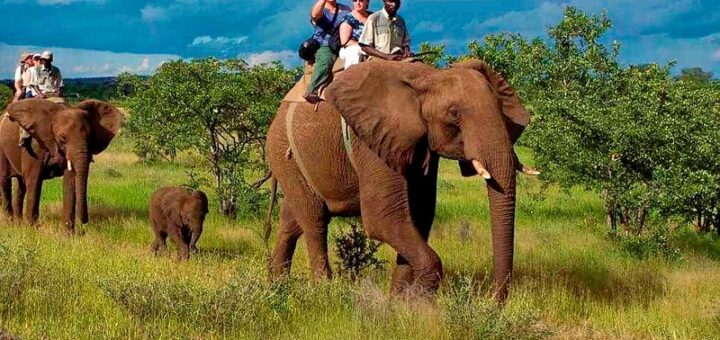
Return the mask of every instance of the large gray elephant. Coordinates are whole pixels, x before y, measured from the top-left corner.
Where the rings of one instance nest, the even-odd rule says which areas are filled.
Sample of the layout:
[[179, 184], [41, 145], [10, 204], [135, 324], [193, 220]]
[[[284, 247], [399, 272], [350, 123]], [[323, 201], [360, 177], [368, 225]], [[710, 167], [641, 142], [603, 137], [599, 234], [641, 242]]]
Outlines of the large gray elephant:
[[[76, 211], [82, 223], [88, 223], [87, 192], [88, 175], [92, 156], [104, 151], [113, 139], [121, 126], [123, 115], [117, 108], [105, 102], [94, 100], [83, 101], [75, 107], [55, 103], [42, 99], [26, 99], [8, 105], [7, 110], [9, 117], [2, 117], [0, 124], [0, 187], [2, 191], [2, 210], [9, 216], [21, 217], [25, 205], [25, 220], [32, 224], [38, 219], [42, 181], [63, 175], [63, 220], [67, 230], [74, 233]], [[18, 147], [19, 133], [21, 127], [27, 130], [34, 139], [29, 147]], [[17, 178], [19, 184], [11, 205], [11, 178]]]
[[[438, 69], [419, 63], [390, 62], [375, 60], [354, 66], [336, 78], [327, 91], [328, 102], [322, 102], [315, 112], [313, 104], [283, 102], [269, 130], [267, 142], [267, 159], [285, 197], [281, 209], [281, 225], [271, 264], [274, 274], [288, 273], [298, 237], [305, 235], [312, 269], [316, 278], [331, 276], [327, 250], [327, 226], [331, 217], [361, 215], [366, 232], [372, 238], [390, 245], [398, 254], [392, 280], [392, 292], [400, 293], [412, 286], [431, 293], [438, 288], [442, 275], [441, 260], [427, 242], [435, 212], [439, 156], [460, 161], [463, 176], [481, 174], [487, 182], [491, 212], [494, 261], [495, 297], [502, 302], [506, 299], [513, 266], [514, 227], [516, 172], [521, 166], [512, 147], [529, 121], [529, 117], [506, 82], [481, 61], [465, 61], [447, 69]], [[340, 120], [342, 114], [351, 130], [352, 144], [344, 143]]]

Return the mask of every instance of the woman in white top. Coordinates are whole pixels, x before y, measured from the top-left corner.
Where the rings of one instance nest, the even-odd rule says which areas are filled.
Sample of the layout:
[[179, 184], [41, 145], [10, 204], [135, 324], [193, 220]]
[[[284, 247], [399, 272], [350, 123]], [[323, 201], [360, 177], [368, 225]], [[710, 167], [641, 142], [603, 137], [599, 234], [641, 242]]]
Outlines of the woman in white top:
[[340, 35], [340, 42], [342, 47], [339, 53], [339, 57], [343, 59], [345, 63], [345, 69], [360, 62], [364, 58], [364, 54], [358, 42], [368, 16], [373, 13], [367, 10], [369, 6], [369, 0], [353, 0], [353, 11], [347, 14], [344, 19], [339, 31]]

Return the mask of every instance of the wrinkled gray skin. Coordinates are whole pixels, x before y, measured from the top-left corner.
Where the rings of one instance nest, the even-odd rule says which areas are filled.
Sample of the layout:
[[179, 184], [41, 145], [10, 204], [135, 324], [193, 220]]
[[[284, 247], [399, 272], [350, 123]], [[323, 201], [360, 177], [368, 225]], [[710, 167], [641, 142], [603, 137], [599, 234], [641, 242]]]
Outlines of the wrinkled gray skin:
[[[462, 161], [464, 175], [476, 175], [476, 169], [489, 173], [487, 184], [490, 203], [494, 257], [495, 297], [502, 302], [507, 297], [513, 262], [516, 169], [520, 166], [512, 147], [530, 117], [514, 117], [503, 113], [500, 101], [478, 61], [467, 61], [444, 71], [416, 63], [385, 62], [375, 60], [351, 67], [337, 78], [327, 90], [328, 102], [320, 103], [317, 113], [310, 104], [283, 102], [268, 132], [267, 159], [284, 195], [280, 216], [281, 224], [271, 263], [273, 273], [278, 276], [289, 272], [298, 237], [305, 236], [311, 268], [315, 278], [329, 277], [331, 273], [327, 251], [327, 225], [333, 216], [362, 216], [364, 227], [370, 238], [389, 244], [398, 253], [391, 286], [392, 292], [419, 291], [434, 293], [438, 287], [442, 276], [441, 260], [427, 242], [435, 211], [439, 157]], [[354, 133], [350, 157], [344, 148], [339, 120], [341, 113]], [[290, 129], [296, 148], [291, 153], [287, 127], [289, 112], [295, 106]], [[473, 160], [477, 167], [467, 166]], [[304, 175], [300, 163], [304, 164]]]
[[166, 240], [169, 235], [178, 249], [178, 260], [189, 260], [189, 252], [198, 250], [196, 244], [203, 230], [204, 219], [208, 212], [208, 200], [206, 195], [201, 191], [190, 192], [185, 189], [176, 187], [167, 187], [158, 190], [151, 197], [149, 205], [149, 214], [150, 222], [155, 238], [151, 246], [151, 250], [155, 255], [159, 249], [166, 250]]

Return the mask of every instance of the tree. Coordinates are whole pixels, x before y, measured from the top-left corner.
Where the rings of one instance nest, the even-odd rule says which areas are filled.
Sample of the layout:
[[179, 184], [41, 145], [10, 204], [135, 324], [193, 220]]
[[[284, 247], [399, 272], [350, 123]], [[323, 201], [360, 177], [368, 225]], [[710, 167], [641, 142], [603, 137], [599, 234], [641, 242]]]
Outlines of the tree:
[[[179, 152], [191, 150], [204, 157], [212, 174], [221, 212], [230, 217], [235, 217], [239, 207], [260, 210], [257, 190], [270, 175], [264, 162], [265, 134], [282, 98], [293, 82], [294, 73], [285, 69], [280, 63], [264, 64], [250, 67], [244, 61], [236, 59], [220, 60], [210, 58], [186, 62], [181, 60], [169, 62], [160, 66], [154, 75], [148, 78], [124, 74], [118, 81], [119, 91], [132, 95], [126, 98], [130, 116], [127, 126], [133, 138], [136, 152], [145, 159], [174, 158]], [[250, 177], [261, 177], [252, 182]]]
[[11, 101], [13, 97], [13, 94], [12, 89], [4, 84], [0, 84], [0, 103], [4, 104], [3, 107]]
[[713, 76], [713, 72], [705, 72], [701, 67], [696, 67], [694, 68], [688, 68], [681, 70], [681, 74], [679, 75], [678, 79], [688, 81], [695, 81], [705, 83], [709, 83]]
[[619, 225], [628, 233], [641, 233], [651, 215], [665, 218], [677, 214], [687, 217], [693, 215], [704, 225], [717, 225], [718, 208], [717, 204], [720, 191], [719, 171], [716, 147], [720, 142], [713, 128], [717, 123], [719, 93], [715, 84], [709, 86], [690, 81], [675, 81], [670, 75], [671, 64], [662, 66], [654, 64], [624, 67], [618, 61], [620, 43], [604, 44], [602, 38], [612, 25], [606, 14], [588, 15], [572, 7], [567, 7], [561, 23], [549, 29], [549, 39], [528, 41], [518, 34], [489, 35], [482, 43], [470, 43], [468, 57], [483, 58], [510, 81], [534, 116], [522, 142], [533, 149], [537, 163], [543, 171], [541, 178], [568, 188], [579, 185], [600, 193], [604, 199], [609, 222], [614, 231]]

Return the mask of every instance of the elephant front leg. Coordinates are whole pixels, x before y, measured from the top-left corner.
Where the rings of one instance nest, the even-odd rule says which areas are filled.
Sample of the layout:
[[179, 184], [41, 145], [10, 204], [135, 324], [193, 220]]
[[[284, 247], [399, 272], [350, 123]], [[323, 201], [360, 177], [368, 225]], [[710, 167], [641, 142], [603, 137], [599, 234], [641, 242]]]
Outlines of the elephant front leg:
[[177, 258], [179, 261], [188, 260], [189, 258], [189, 247], [188, 243], [186, 243], [181, 230], [179, 227], [172, 225], [168, 227], [170, 236], [177, 249], [178, 255], [177, 253]]
[[70, 171], [66, 171], [63, 180], [63, 222], [65, 227], [68, 232], [73, 233], [75, 232], [76, 203], [75, 186], [75, 179], [74, 172]]
[[16, 190], [13, 196], [13, 203], [12, 201], [13, 206], [14, 218], [18, 220], [18, 221], [22, 219], [24, 207], [24, 202], [26, 195], [27, 190], [25, 181], [19, 177], [15, 179], [17, 184]]
[[0, 188], [2, 191], [2, 210], [8, 218], [13, 218], [13, 207], [11, 206], [12, 188], [12, 183], [10, 177], [3, 177], [0, 181]]
[[[408, 202], [413, 222], [424, 242], [427, 243], [435, 215], [437, 188], [437, 178], [439, 159], [437, 155], [433, 154], [429, 160], [427, 166], [427, 170], [420, 168], [410, 171], [407, 176], [408, 190]], [[415, 280], [410, 262], [399, 253], [396, 258], [396, 263], [391, 282], [391, 290], [393, 294], [401, 294], [414, 283]]]
[[34, 225], [37, 221], [39, 217], [39, 210], [40, 198], [42, 190], [42, 182], [38, 177], [37, 179], [27, 180], [27, 191], [25, 204], [27, 208], [25, 211], [25, 219], [29, 224]]

